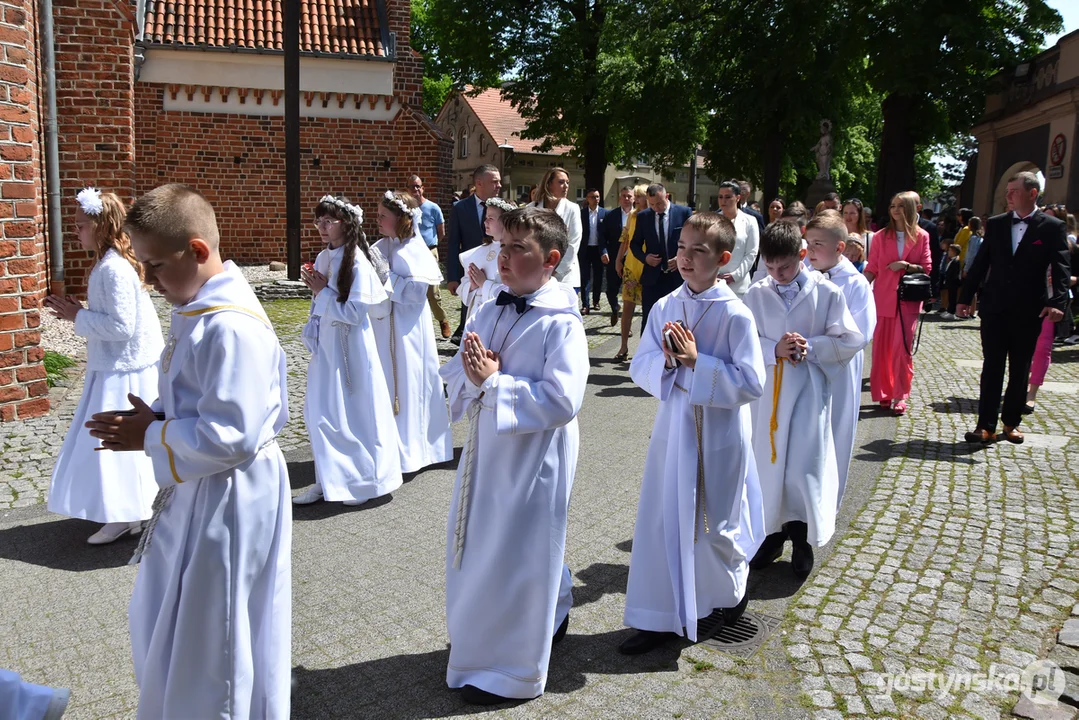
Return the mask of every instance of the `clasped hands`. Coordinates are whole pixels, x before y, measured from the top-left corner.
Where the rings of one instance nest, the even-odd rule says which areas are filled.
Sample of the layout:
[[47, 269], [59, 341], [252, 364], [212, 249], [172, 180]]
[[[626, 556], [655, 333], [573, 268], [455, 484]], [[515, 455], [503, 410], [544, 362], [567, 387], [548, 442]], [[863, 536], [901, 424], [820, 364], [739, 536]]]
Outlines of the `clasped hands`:
[[76, 319], [77, 313], [84, 308], [83, 304], [79, 301], [67, 296], [62, 297], [54, 295], [49, 295], [44, 299], [43, 304], [53, 312], [54, 317], [72, 322]]
[[318, 293], [327, 286], [328, 282], [327, 278], [323, 274], [312, 267], [305, 266], [301, 268], [301, 279], [312, 291], [316, 297]]
[[117, 451], [140, 451], [144, 449], [144, 439], [147, 428], [157, 418], [151, 408], [140, 397], [128, 393], [128, 399], [134, 409], [128, 414], [120, 415], [115, 412], [103, 412], [94, 414], [91, 421], [85, 423], [85, 427], [89, 429], [91, 436], [102, 441], [99, 449]]
[[494, 372], [499, 371], [501, 365], [499, 355], [493, 351], [485, 348], [478, 334], [474, 332], [466, 332], [463, 337], [461, 355], [463, 368], [467, 379], [475, 386], [481, 386]]
[[665, 363], [668, 368], [674, 368], [679, 363], [694, 370], [698, 353], [694, 335], [691, 330], [676, 322], [668, 322], [663, 325], [662, 333], [665, 338], [669, 331], [680, 351], [676, 352], [667, 347], [666, 342], [661, 342], [661, 347], [665, 357]]
[[808, 350], [808, 341], [798, 333], [794, 332], [790, 332], [783, 335], [776, 345], [775, 350], [775, 357], [778, 359], [785, 359], [789, 361], [793, 364], [797, 364], [802, 361], [806, 357]]
[[471, 285], [473, 289], [482, 287], [488, 278], [485, 271], [473, 263], [470, 263], [467, 271]]

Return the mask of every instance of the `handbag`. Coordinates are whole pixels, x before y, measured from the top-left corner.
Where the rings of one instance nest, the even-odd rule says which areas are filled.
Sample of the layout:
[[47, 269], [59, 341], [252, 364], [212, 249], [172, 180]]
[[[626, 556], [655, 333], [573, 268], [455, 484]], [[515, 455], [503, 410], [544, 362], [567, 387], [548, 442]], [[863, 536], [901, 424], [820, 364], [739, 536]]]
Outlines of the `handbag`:
[[904, 274], [900, 279], [897, 294], [897, 311], [902, 329], [905, 349], [913, 357], [917, 352], [920, 345], [920, 338], [923, 325], [923, 318], [920, 312], [916, 339], [912, 345], [907, 337], [907, 333], [902, 311], [902, 302], [915, 302], [922, 303], [933, 298], [931, 279], [928, 274], [922, 273]]

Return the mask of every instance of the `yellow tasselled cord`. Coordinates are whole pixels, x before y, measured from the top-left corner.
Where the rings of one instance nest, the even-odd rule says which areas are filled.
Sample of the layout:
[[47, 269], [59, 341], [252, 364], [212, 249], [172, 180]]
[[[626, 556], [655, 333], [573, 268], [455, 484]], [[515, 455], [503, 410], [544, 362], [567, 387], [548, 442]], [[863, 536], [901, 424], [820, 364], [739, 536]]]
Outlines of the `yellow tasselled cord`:
[[771, 464], [776, 463], [777, 455], [775, 441], [775, 434], [778, 428], [778, 406], [784, 370], [783, 364], [785, 359], [777, 357], [777, 361], [773, 371], [773, 409], [770, 422]]

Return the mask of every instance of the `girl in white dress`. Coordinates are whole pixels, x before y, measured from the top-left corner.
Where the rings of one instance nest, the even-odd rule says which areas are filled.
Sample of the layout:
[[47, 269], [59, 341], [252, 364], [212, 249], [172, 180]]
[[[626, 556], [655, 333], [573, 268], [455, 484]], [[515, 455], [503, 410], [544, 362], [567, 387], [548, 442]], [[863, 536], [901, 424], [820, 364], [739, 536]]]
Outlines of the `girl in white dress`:
[[164, 347], [159, 320], [123, 226], [127, 211], [118, 196], [88, 187], [79, 193], [75, 221], [80, 245], [97, 256], [88, 281], [88, 307], [70, 297], [49, 296], [44, 302], [57, 318], [74, 322], [75, 334], [87, 338], [86, 372], [83, 393], [54, 467], [47, 505], [51, 512], [106, 524], [88, 539], [89, 544], [109, 544], [124, 535], [141, 533], [142, 521], [151, 518], [151, 507], [158, 489], [150, 458], [141, 453], [96, 452], [98, 443], [83, 426], [94, 413], [129, 408], [128, 393], [150, 402], [157, 398], [158, 372], [156, 363]]
[[301, 277], [314, 293], [309, 320], [303, 331], [303, 342], [311, 352], [304, 415], [313, 450], [316, 484], [292, 500], [296, 504], [308, 504], [323, 499], [356, 506], [396, 490], [402, 483], [398, 440], [389, 392], [379, 357], [370, 317], [385, 317], [389, 311], [389, 296], [374, 265], [386, 263], [380, 256], [374, 255], [361, 228], [363, 211], [343, 198], [323, 196], [315, 210], [315, 224], [328, 247], [319, 254], [313, 266], [304, 267]]
[[438, 265], [419, 232], [420, 210], [410, 193], [387, 191], [378, 207], [378, 227], [384, 237], [375, 246], [389, 266], [388, 279], [391, 308], [386, 318], [372, 319], [379, 353], [386, 378], [398, 429], [402, 472], [413, 473], [428, 465], [449, 461], [452, 457], [452, 440], [448, 407], [439, 373], [439, 362], [432, 318], [426, 295], [428, 286], [441, 284], [443, 278]]
[[502, 285], [498, 272], [498, 259], [503, 233], [501, 215], [517, 208], [497, 196], [484, 201], [487, 209], [484, 222], [485, 243], [459, 254], [461, 266], [467, 270], [458, 288], [457, 293], [467, 308], [469, 316], [485, 302], [495, 297], [497, 288]]

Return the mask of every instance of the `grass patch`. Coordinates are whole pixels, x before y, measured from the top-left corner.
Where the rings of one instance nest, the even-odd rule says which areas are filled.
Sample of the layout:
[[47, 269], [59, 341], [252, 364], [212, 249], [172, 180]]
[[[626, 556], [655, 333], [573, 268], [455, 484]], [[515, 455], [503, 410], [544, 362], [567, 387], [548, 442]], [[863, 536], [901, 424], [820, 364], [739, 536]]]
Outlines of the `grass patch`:
[[75, 360], [61, 353], [49, 350], [44, 351], [43, 363], [46, 371], [46, 381], [49, 388], [55, 387], [58, 382], [66, 377], [66, 369], [76, 366]]
[[699, 660], [693, 660], [692, 663], [694, 672], [704, 672], [715, 669], [715, 665], [710, 662]]

